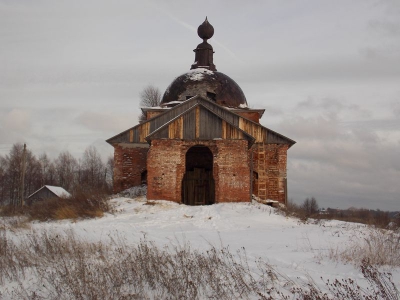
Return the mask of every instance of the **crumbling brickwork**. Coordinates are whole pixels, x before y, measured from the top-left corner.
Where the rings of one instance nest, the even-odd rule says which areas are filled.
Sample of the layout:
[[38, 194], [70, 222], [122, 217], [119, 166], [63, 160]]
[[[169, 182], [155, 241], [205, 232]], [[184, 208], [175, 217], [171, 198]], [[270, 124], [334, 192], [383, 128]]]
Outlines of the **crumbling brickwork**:
[[118, 144], [114, 146], [114, 183], [113, 181], [114, 192], [117, 193], [133, 186], [141, 185], [144, 173], [146, 170], [147, 153], [149, 149], [147, 144], [140, 145], [128, 144]]
[[168, 200], [180, 202], [181, 182], [184, 171], [182, 148], [182, 142], [177, 140], [153, 140], [148, 155], [147, 165], [148, 175], [148, 185], [147, 198], [150, 200]]
[[261, 199], [265, 200], [269, 199], [279, 201], [282, 203], [286, 203], [286, 186], [285, 188], [287, 173], [286, 169], [287, 167], [287, 155], [288, 145], [284, 144], [256, 144], [252, 147], [253, 165], [253, 193]]
[[223, 140], [201, 141], [187, 141], [164, 139], [166, 140], [153, 140], [148, 155], [147, 165], [148, 175], [148, 189], [147, 198], [151, 200], [165, 199], [181, 203], [182, 180], [186, 169], [186, 152], [193, 146], [199, 145], [207, 146], [213, 154], [214, 159], [213, 164], [213, 175], [215, 183], [215, 202], [237, 202], [250, 201], [250, 173], [248, 156], [247, 141], [243, 140]]
[[214, 172], [218, 177], [218, 186], [216, 183], [216, 196], [217, 202], [246, 202], [250, 201], [250, 189], [251, 185], [250, 178], [250, 166], [248, 156], [248, 142], [244, 140], [216, 140], [218, 152], [213, 163], [215, 167]]
[[[143, 178], [143, 172], [147, 171], [148, 199], [155, 200], [160, 199], [181, 202], [182, 180], [186, 170], [186, 152], [192, 147], [200, 144], [209, 148], [213, 154], [213, 177], [215, 181], [215, 202], [237, 202], [250, 201], [250, 193], [254, 194], [263, 200], [271, 199], [286, 203], [286, 170], [288, 145], [282, 144], [254, 144], [250, 152], [247, 148], [247, 141], [242, 140], [187, 141], [166, 139], [164, 140], [153, 140], [150, 150], [146, 145], [119, 144], [115, 146], [114, 157], [115, 162], [114, 175], [114, 192], [119, 192], [132, 186], [141, 185]], [[249, 165], [251, 157], [253, 165]]]

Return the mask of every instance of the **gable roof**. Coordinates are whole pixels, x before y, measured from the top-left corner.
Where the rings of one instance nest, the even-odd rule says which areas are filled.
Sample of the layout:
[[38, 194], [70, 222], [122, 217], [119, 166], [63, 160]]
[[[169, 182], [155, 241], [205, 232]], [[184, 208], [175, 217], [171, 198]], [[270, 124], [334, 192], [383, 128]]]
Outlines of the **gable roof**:
[[30, 198], [39, 192], [43, 189], [47, 189], [48, 190], [56, 196], [60, 198], [66, 198], [71, 197], [71, 194], [61, 187], [48, 185], [45, 185], [27, 197]]
[[[139, 124], [107, 140], [108, 144], [131, 143], [149, 143], [154, 138], [170, 138], [193, 139], [199, 139], [201, 135], [193, 135], [194, 126], [201, 127], [200, 132], [206, 133], [202, 139], [222, 138], [219, 129], [224, 124], [228, 124], [223, 127], [236, 134], [225, 136], [225, 138], [248, 139], [250, 144], [257, 142], [269, 144], [287, 144], [291, 146], [296, 142], [257, 123], [235, 113], [211, 101], [200, 96], [195, 96], [142, 123]], [[195, 107], [199, 108], [199, 118], [196, 119]], [[175, 134], [168, 133], [175, 130]], [[181, 131], [186, 131], [184, 136]], [[209, 122], [213, 122], [211, 127]], [[213, 128], [214, 124], [217, 128]]]
[[[245, 139], [249, 141], [249, 147], [253, 144], [256, 139], [236, 126], [225, 120], [212, 111], [201, 103], [198, 103], [189, 109], [168, 122], [147, 136], [146, 139], [149, 142], [154, 139], [158, 139], [167, 138], [174, 139], [191, 140], [195, 139], [199, 140], [222, 139]], [[212, 127], [208, 125], [212, 123]]]

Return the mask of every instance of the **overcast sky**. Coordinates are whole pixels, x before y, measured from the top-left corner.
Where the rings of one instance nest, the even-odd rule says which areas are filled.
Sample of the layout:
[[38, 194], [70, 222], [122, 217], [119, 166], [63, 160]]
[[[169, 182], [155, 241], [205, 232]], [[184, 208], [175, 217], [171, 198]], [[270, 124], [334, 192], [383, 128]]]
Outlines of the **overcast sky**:
[[261, 124], [298, 142], [288, 151], [288, 170], [289, 198], [299, 202], [314, 195], [322, 207], [347, 208], [351, 206], [385, 210], [400, 210], [400, 0], [306, 1], [112, 1], [50, 1], [0, 0], [0, 155], [7, 155], [13, 143], [24, 142], [37, 155], [45, 152], [53, 158], [66, 149], [78, 158], [89, 145], [95, 145], [105, 158], [114, 152], [104, 140], [137, 124], [139, 113], [139, 92], [150, 83], [164, 91], [172, 80], [189, 69], [194, 60], [194, 49], [201, 41], [195, 32], [206, 16], [215, 29], [214, 37], [208, 42], [214, 46], [214, 62], [218, 70], [233, 78], [243, 89], [250, 107], [266, 109]]

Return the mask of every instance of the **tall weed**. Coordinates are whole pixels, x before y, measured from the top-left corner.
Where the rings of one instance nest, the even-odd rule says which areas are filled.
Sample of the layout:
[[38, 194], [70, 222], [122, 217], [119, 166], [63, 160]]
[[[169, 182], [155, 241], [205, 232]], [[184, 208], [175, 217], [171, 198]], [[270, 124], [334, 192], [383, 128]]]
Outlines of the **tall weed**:
[[[363, 289], [352, 279], [330, 282], [325, 280], [326, 288], [322, 289], [311, 279], [307, 282], [296, 282], [281, 274], [262, 260], [258, 260], [256, 270], [249, 267], [245, 249], [232, 253], [227, 246], [220, 249], [211, 246], [207, 251], [196, 250], [188, 243], [175, 245], [171, 244], [161, 248], [144, 238], [136, 245], [129, 246], [118, 236], [108, 243], [90, 243], [80, 240], [71, 230], [61, 234], [45, 231], [32, 233], [17, 241], [7, 236], [6, 230], [0, 233], [0, 285], [7, 288], [2, 288], [4, 298], [27, 299], [320, 299], [324, 300], [331, 299], [398, 299], [398, 292], [391, 280], [390, 274], [380, 272], [366, 260], [361, 263], [361, 270], [365, 278], [370, 284], [370, 288]], [[348, 298], [352, 295], [359, 298]]]

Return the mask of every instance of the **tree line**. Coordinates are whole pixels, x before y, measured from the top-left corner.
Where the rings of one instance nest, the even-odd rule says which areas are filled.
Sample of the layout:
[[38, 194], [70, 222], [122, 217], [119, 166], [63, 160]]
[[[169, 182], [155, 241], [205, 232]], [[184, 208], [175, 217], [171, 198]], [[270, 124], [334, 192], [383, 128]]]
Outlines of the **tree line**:
[[[111, 192], [112, 188], [113, 166], [114, 166], [113, 157], [109, 157], [106, 163], [103, 162], [97, 149], [93, 146], [89, 146], [84, 152], [82, 158], [78, 159], [74, 157], [67, 151], [61, 152], [55, 160], [50, 159], [46, 153], [40, 154], [38, 157], [27, 148], [24, 154], [24, 144], [17, 143], [13, 145], [8, 155], [4, 157], [0, 155], [0, 204], [4, 205], [17, 203], [22, 191], [24, 199], [40, 188], [44, 185], [48, 185], [59, 186], [71, 193], [78, 189], [94, 189], [101, 190], [105, 192]], [[21, 177], [23, 170], [23, 164], [25, 167], [25, 176], [22, 187], [21, 181]], [[22, 163], [25, 158], [25, 164]]]

